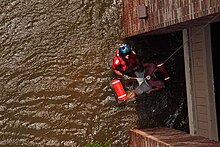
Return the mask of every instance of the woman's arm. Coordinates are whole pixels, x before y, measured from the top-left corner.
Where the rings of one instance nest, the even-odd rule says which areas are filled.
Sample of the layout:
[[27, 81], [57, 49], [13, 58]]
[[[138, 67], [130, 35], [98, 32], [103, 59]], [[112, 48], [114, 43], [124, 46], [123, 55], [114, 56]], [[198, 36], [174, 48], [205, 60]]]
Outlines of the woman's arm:
[[163, 90], [161, 89], [163, 88], [159, 88], [155, 87], [157, 88], [153, 88], [145, 92], [147, 94], [151, 94], [155, 92]]

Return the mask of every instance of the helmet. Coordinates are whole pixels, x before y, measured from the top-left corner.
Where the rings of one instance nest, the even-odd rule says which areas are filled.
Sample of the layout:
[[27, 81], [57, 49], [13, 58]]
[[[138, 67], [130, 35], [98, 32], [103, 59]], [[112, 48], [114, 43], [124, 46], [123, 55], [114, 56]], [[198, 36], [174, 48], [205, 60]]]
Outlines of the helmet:
[[124, 44], [120, 46], [119, 49], [119, 55], [123, 57], [125, 57], [125, 56], [130, 54], [131, 52], [131, 48], [126, 44]]

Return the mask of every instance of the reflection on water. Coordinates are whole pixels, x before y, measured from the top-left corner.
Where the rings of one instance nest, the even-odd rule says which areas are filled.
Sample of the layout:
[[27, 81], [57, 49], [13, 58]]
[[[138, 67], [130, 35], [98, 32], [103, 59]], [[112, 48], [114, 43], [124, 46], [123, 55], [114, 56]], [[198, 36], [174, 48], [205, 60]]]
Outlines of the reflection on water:
[[0, 74], [1, 94], [0, 101], [1, 105], [0, 110], [1, 117], [0, 122], [1, 130], [0, 145], [27, 145], [34, 146], [38, 145], [59, 146], [79, 146], [84, 144], [88, 141], [97, 140], [105, 142], [109, 140], [116, 145], [126, 145], [128, 142], [128, 129], [135, 125], [135, 110], [133, 107], [119, 108], [114, 105], [115, 99], [114, 94], [110, 86], [109, 82], [112, 77], [110, 66], [113, 54], [112, 50], [120, 40], [119, 12], [120, 2], [116, 0], [100, 1], [96, 0], [90, 1], [64, 0], [46, 1], [42, 0], [38, 1], [3, 0], [1, 3], [1, 21], [0, 33], [1, 37], [0, 41], [1, 45], [0, 60]]
[[17, 146], [21, 145], [34, 146], [40, 145], [45, 146], [82, 146], [87, 142], [95, 140], [102, 142], [110, 141], [115, 146], [128, 146], [129, 142], [129, 129], [137, 126], [138, 122], [137, 110], [135, 105], [128, 105], [124, 107], [117, 107], [115, 104], [115, 96], [110, 84], [113, 75], [110, 67], [113, 54], [112, 50], [120, 43], [120, 27], [119, 15], [120, 1], [118, 0], [56, 0], [51, 1], [41, 0], [4, 0], [0, 2], [1, 7], [0, 24], [0, 114], [0, 145], [8, 145]]

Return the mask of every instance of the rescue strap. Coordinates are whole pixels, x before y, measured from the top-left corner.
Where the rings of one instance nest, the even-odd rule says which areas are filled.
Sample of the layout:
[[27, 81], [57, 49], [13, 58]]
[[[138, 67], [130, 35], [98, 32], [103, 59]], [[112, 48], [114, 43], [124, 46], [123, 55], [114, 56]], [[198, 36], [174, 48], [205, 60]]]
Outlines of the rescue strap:
[[[142, 78], [134, 77], [129, 77], [128, 81], [129, 80], [136, 80], [141, 79], [150, 80], [151, 78], [150, 74], [149, 76], [148, 74], [147, 76]], [[125, 79], [123, 78], [117, 78], [120, 79]]]

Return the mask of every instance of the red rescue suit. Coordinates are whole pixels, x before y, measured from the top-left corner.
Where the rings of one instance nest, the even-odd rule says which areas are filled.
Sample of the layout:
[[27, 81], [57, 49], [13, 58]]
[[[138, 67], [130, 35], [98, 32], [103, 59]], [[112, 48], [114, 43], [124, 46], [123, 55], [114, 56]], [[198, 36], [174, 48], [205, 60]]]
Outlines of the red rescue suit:
[[135, 67], [139, 64], [136, 53], [133, 50], [129, 56], [129, 59], [122, 58], [119, 54], [119, 50], [117, 48], [116, 53], [113, 59], [112, 65], [112, 69], [117, 70], [121, 72], [125, 72], [126, 70], [131, 69]]

